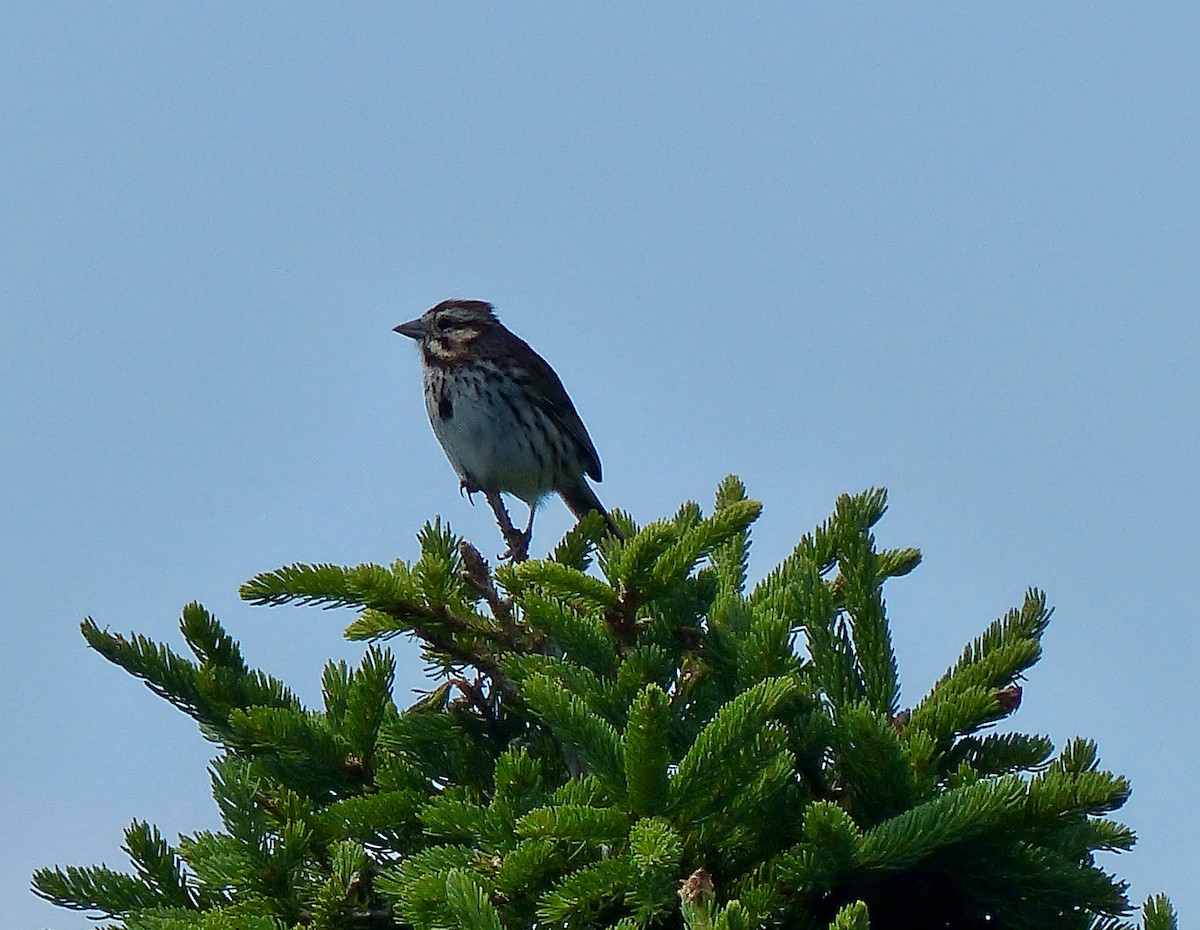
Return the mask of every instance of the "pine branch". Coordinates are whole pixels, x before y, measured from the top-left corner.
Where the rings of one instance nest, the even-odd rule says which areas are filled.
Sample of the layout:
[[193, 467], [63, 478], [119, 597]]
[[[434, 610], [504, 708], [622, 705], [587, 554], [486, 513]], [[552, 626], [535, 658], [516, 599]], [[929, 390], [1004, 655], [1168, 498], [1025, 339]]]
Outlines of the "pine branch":
[[587, 570], [591, 562], [591, 551], [606, 533], [606, 525], [603, 517], [597, 511], [591, 511], [579, 520], [573, 528], [566, 533], [550, 556], [552, 560], [582, 572]]
[[295, 563], [256, 576], [241, 586], [240, 596], [251, 604], [277, 606], [285, 604], [316, 605], [328, 608], [354, 606], [363, 607], [386, 603], [391, 607], [405, 608], [416, 599], [415, 586], [407, 573], [393, 573], [381, 565], [369, 564], [347, 567], [324, 563], [315, 564]]
[[957, 740], [945, 759], [945, 770], [952, 770], [962, 763], [968, 764], [978, 775], [998, 775], [1035, 770], [1045, 765], [1053, 750], [1053, 745], [1047, 737], [1010, 733], [980, 737], [967, 737]]
[[56, 905], [73, 910], [95, 910], [108, 917], [116, 917], [128, 914], [136, 910], [153, 908], [166, 903], [156, 890], [137, 878], [100, 866], [85, 868], [72, 867], [36, 870], [31, 886], [36, 895]]
[[619, 808], [561, 804], [537, 808], [522, 816], [517, 822], [515, 828], [518, 835], [525, 838], [542, 837], [564, 842], [603, 844], [614, 844], [624, 840], [629, 833], [629, 819], [627, 814]]
[[669, 790], [671, 809], [694, 809], [714, 791], [723, 787], [726, 768], [730, 760], [757, 735], [781, 704], [797, 690], [796, 682], [790, 679], [766, 679], [723, 705], [699, 734], [685, 754], [670, 779]]
[[445, 792], [429, 801], [418, 813], [425, 832], [430, 836], [449, 841], [469, 842], [482, 830], [488, 815], [487, 808], [474, 799], [475, 793], [462, 786], [450, 786]]
[[674, 521], [661, 520], [649, 524], [628, 540], [607, 574], [610, 584], [634, 592], [643, 592], [651, 586], [656, 566], [668, 547], [679, 538], [680, 530]]
[[466, 584], [485, 600], [498, 622], [511, 632], [512, 624], [512, 598], [502, 598], [495, 586], [488, 563], [474, 546], [465, 540], [460, 540], [459, 547], [461, 563], [460, 576]]
[[831, 517], [811, 534], [803, 536], [790, 555], [767, 575], [752, 591], [750, 599], [753, 604], [776, 605], [776, 599], [811, 571], [819, 577], [830, 571], [836, 565], [837, 543], [835, 528], [836, 517]]
[[538, 904], [537, 913], [540, 920], [551, 926], [586, 927], [588, 919], [609, 902], [620, 900], [628, 890], [634, 877], [631, 863], [626, 858], [618, 857], [601, 861], [585, 867], [567, 876], [542, 896]]
[[800, 626], [805, 634], [812, 663], [813, 678], [834, 709], [865, 700], [866, 690], [846, 625], [840, 621], [837, 605], [831, 587], [822, 580], [814, 567], [797, 566], [795, 582], [790, 590], [777, 592], [775, 602], [794, 627]]
[[873, 538], [868, 529], [882, 516], [885, 509], [885, 493], [877, 490], [855, 498], [839, 497], [836, 519], [839, 527], [839, 586], [846, 610], [852, 619], [851, 627], [856, 661], [865, 699], [873, 709], [882, 714], [894, 714], [898, 709], [899, 689], [897, 665], [883, 604], [881, 587], [886, 575], [879, 573]]
[[1028, 589], [1022, 607], [1010, 610], [1005, 616], [993, 622], [982, 635], [966, 648], [957, 663], [939, 681], [931, 692], [930, 698], [947, 687], [968, 687], [1001, 688], [1011, 683], [1017, 675], [1032, 666], [1040, 657], [1040, 640], [1048, 625], [1052, 611], [1047, 608], [1044, 593], [1036, 589]]
[[523, 622], [526, 627], [543, 634], [552, 649], [565, 658], [598, 674], [608, 676], [615, 674], [619, 663], [619, 656], [602, 616], [575, 608], [558, 599], [544, 597], [531, 591], [523, 599]]
[[647, 601], [659, 596], [679, 583], [694, 570], [698, 562], [713, 550], [732, 540], [740, 539], [761, 513], [761, 505], [754, 500], [731, 501], [708, 518], [685, 531], [678, 540], [668, 547], [656, 561], [649, 581], [639, 592], [640, 600]]
[[662, 811], [667, 801], [669, 788], [668, 765], [671, 753], [670, 738], [671, 710], [669, 698], [661, 688], [651, 682], [640, 692], [633, 702], [621, 744], [625, 778], [631, 810], [638, 814], [655, 814]]
[[1021, 782], [1011, 776], [950, 790], [934, 799], [911, 809], [865, 832], [856, 857], [864, 868], [895, 871], [912, 866], [928, 858], [935, 852], [1005, 829], [1012, 815], [1021, 810], [1025, 800], [1025, 790]]
[[[750, 533], [748, 526], [731, 536], [728, 541], [712, 547], [711, 560], [716, 570], [722, 592], [729, 595], [741, 596], [745, 586], [749, 556]], [[714, 513], [720, 513], [730, 507], [747, 500], [745, 486], [735, 475], [728, 475], [719, 485], [716, 494]]]
[[624, 795], [624, 775], [620, 741], [616, 731], [610, 723], [591, 711], [584, 700], [547, 676], [539, 674], [529, 678], [524, 684], [524, 696], [532, 711], [544, 722], [559, 741], [579, 752], [587, 768], [617, 797]]
[[863, 703], [842, 708], [834, 728], [834, 760], [838, 783], [844, 793], [843, 804], [852, 814], [859, 825], [865, 827], [873, 826], [911, 807], [916, 798], [916, 787], [910, 773], [908, 756], [894, 727]]
[[1178, 926], [1176, 911], [1164, 895], [1149, 897], [1144, 905], [1144, 930], [1177, 930]]
[[912, 711], [909, 726], [926, 732], [940, 745], [948, 747], [956, 736], [972, 733], [1005, 717], [1007, 713], [994, 691], [988, 691], [975, 687], [965, 687], [958, 690], [943, 689], [939, 692], [933, 693]]
[[81, 624], [82, 632], [89, 645], [107, 659], [144, 681], [151, 690], [197, 720], [206, 736], [217, 741], [230, 742], [234, 736], [228, 718], [234, 710], [254, 706], [300, 710], [299, 701], [280, 681], [247, 668], [236, 648], [232, 648], [216, 620], [194, 602], [185, 608], [181, 625], [193, 641], [195, 652], [204, 659], [199, 665], [181, 657], [170, 649], [138, 634], [128, 638], [101, 630], [90, 617]]
[[550, 595], [578, 605], [585, 610], [596, 608], [616, 610], [621, 606], [619, 593], [602, 581], [573, 568], [553, 561], [533, 560], [514, 566], [513, 575], [522, 591], [529, 586], [535, 586]]
[[870, 923], [867, 905], [861, 901], [856, 901], [840, 909], [834, 919], [829, 926], [831, 930], [870, 930]]
[[156, 891], [160, 898], [160, 906], [194, 909], [197, 905], [188, 886], [182, 861], [162, 837], [157, 828], [147, 823], [135, 820], [126, 832], [124, 848], [134, 866], [139, 878]]
[[375, 881], [375, 888], [394, 903], [401, 919], [406, 923], [418, 927], [452, 927], [456, 918], [447, 911], [447, 876], [457, 870], [470, 872], [478, 853], [467, 845], [434, 845], [406, 857], [398, 867], [384, 870]]
[[1050, 615], [1041, 592], [1030, 588], [1021, 608], [1012, 610], [989, 626], [985, 633], [968, 646], [959, 660], [938, 682], [922, 702], [912, 711], [911, 726], [925, 730], [946, 749], [956, 736], [972, 733], [1008, 715], [1017, 706], [1008, 696], [1013, 693], [1012, 686], [1022, 672], [1037, 662], [1041, 652], [1040, 639], [1047, 627]]
[[635, 918], [642, 926], [668, 913], [675, 906], [679, 872], [684, 852], [683, 837], [667, 821], [657, 818], [647, 818], [637, 821], [630, 832], [628, 848], [630, 862], [637, 877], [636, 884], [626, 895], [626, 903], [635, 908]]
[[340, 839], [352, 840], [366, 846], [406, 852], [419, 838], [421, 829], [416, 820], [416, 812], [424, 802], [424, 796], [417, 791], [405, 789], [388, 791], [339, 799], [326, 807], [318, 814], [318, 821], [325, 832]]
[[446, 898], [448, 911], [462, 930], [504, 930], [498, 912], [492, 904], [486, 891], [467, 870], [455, 869], [446, 876]]

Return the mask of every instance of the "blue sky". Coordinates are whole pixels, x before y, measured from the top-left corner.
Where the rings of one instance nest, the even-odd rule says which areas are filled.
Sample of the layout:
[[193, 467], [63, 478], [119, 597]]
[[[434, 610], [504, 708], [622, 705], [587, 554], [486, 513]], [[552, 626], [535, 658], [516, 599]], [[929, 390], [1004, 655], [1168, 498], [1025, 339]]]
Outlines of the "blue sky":
[[[47, 864], [124, 864], [119, 831], [137, 816], [173, 835], [215, 825], [205, 766], [212, 753], [189, 720], [83, 646], [80, 618], [181, 645], [176, 618], [192, 598], [218, 613], [253, 662], [316, 702], [323, 662], [362, 653], [339, 637], [349, 614], [242, 606], [237, 584], [288, 561], [377, 562], [416, 554], [415, 530], [437, 512], [489, 551], [502, 548], [486, 507], [466, 503], [424, 417], [416, 351], [390, 328], [449, 295], [485, 299], [560, 371], [604, 459], [601, 499], [648, 522], [691, 496], [707, 504], [720, 477], [737, 471], [764, 505], [751, 572], [761, 576], [831, 509], [837, 493], [885, 484], [892, 495], [880, 542], [921, 547], [926, 563], [887, 592], [907, 703], [915, 702], [982, 627], [1038, 584], [1056, 607], [1043, 662], [1032, 671], [1015, 725], [1027, 731], [1098, 739], [1103, 763], [1134, 782], [1124, 817], [1141, 835], [1134, 853], [1107, 859], [1138, 898], [1165, 889], [1187, 917], [1197, 913], [1194, 782], [1200, 700], [1197, 566], [1200, 241], [1200, 16], [1191, 4], [1015, 3], [950, 10], [941, 4], [561, 6], [48, 3], [7, 8], [0, 36], [0, 288], [5, 334], [0, 350], [0, 618], [3, 791], [9, 805], [0, 842], [0, 908], [10, 926], [92, 927], [31, 898], [28, 873]], [[556, 500], [538, 516], [535, 554], [570, 525]], [[403, 694], [424, 683], [414, 648], [400, 643]]]

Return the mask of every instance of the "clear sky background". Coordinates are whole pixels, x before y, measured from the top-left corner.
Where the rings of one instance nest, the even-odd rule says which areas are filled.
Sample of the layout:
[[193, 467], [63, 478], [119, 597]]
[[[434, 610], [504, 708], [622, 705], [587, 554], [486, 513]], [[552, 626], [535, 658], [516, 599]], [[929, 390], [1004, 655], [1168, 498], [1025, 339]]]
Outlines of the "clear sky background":
[[[323, 662], [363, 652], [339, 637], [351, 613], [246, 607], [235, 594], [244, 578], [291, 561], [383, 561], [415, 555], [419, 524], [438, 512], [492, 555], [503, 547], [486, 507], [467, 505], [424, 417], [416, 349], [390, 329], [447, 296], [484, 298], [561, 373], [604, 459], [601, 499], [648, 522], [693, 497], [707, 505], [721, 476], [736, 471], [763, 504], [751, 572], [761, 577], [848, 491], [885, 484], [892, 496], [880, 543], [922, 548], [924, 566], [887, 588], [906, 705], [915, 703], [974, 635], [1038, 584], [1057, 610], [1014, 725], [1025, 731], [1098, 739], [1104, 765], [1131, 777], [1135, 793], [1122, 815], [1141, 835], [1135, 852], [1103, 862], [1131, 881], [1135, 901], [1163, 889], [1193, 922], [1200, 911], [1195, 790], [1200, 705], [1197, 553], [1200, 374], [1200, 17], [1193, 3], [828, 4], [824, 5], [104, 4], [9, 4], [0, 18], [0, 694], [4, 818], [0, 818], [0, 912], [7, 927], [88, 928], [89, 920], [38, 902], [26, 889], [36, 866], [125, 862], [120, 831], [137, 816], [172, 836], [216, 825], [205, 765], [214, 752], [187, 718], [84, 647], [80, 618], [181, 646], [179, 609], [198, 598], [240, 639], [247, 657], [316, 703]], [[571, 524], [564, 506], [548, 501], [536, 527], [535, 555]], [[399, 642], [401, 702], [424, 681], [414, 646]]]

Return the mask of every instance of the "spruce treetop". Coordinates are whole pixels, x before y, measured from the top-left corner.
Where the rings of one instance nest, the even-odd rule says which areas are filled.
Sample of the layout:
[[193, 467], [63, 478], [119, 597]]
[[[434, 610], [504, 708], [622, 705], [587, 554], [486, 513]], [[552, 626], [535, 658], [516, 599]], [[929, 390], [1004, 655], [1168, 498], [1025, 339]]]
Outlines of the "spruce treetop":
[[[1130, 796], [1127, 780], [1101, 768], [1094, 743], [1077, 738], [1056, 751], [1047, 737], [997, 729], [1018, 711], [1025, 673], [1038, 661], [1051, 610], [1038, 590], [987, 627], [922, 699], [905, 708], [882, 588], [920, 563], [916, 549], [878, 549], [872, 531], [887, 507], [881, 489], [839, 498], [834, 513], [759, 582], [747, 585], [750, 528], [762, 509], [733, 476], [720, 483], [711, 514], [688, 502], [670, 518], [641, 526], [617, 512], [620, 540], [597, 512], [583, 518], [547, 558], [493, 567], [438, 519], [421, 529], [417, 560], [353, 566], [296, 564], [258, 575], [240, 592], [249, 603], [354, 608], [346, 636], [369, 643], [358, 667], [331, 662], [324, 671], [322, 708], [306, 708], [284, 683], [246, 663], [234, 638], [198, 603], [183, 608], [181, 627], [190, 658], [138, 635], [123, 636], [84, 621], [87, 643], [193, 718], [220, 750], [211, 775], [223, 827], [166, 841], [155, 827], [136, 820], [125, 833], [132, 874], [99, 867], [42, 869], [33, 876], [35, 893], [63, 906], [97, 913], [128, 930], [407, 928], [426, 930], [838, 928], [1166, 930], [1177, 924], [1166, 898], [1147, 900], [1135, 925], [1125, 890], [1100, 854], [1129, 850], [1135, 835], [1111, 816]], [[382, 642], [402, 635], [418, 642], [433, 686], [407, 707], [395, 702], [395, 659]]]

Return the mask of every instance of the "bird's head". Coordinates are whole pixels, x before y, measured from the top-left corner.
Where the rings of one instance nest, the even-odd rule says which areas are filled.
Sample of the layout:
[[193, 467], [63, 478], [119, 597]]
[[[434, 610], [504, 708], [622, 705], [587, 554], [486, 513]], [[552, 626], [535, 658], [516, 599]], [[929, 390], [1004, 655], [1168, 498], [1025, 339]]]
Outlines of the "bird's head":
[[425, 353], [445, 357], [459, 353], [484, 332], [500, 324], [490, 303], [478, 300], [450, 299], [442, 301], [417, 318], [395, 327], [393, 331], [418, 341]]

